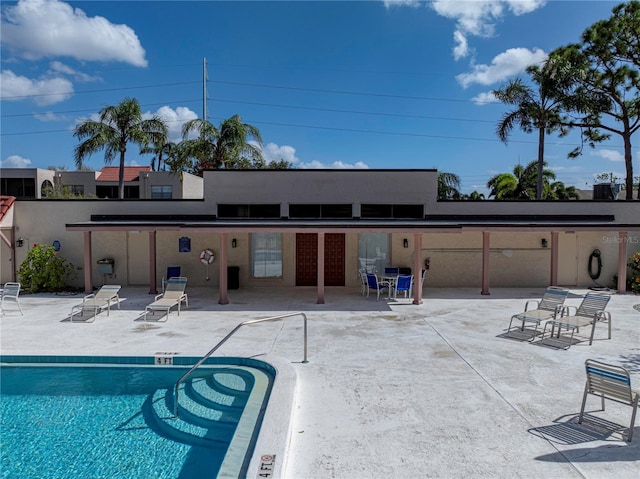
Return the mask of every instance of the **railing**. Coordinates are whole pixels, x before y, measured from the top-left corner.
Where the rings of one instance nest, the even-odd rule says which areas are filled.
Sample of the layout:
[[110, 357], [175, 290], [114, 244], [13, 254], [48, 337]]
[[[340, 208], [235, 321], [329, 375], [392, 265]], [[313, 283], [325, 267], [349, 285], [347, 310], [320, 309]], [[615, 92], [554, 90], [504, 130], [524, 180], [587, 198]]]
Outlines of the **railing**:
[[250, 320], [240, 323], [207, 353], [188, 371], [176, 382], [174, 389], [174, 418], [178, 418], [178, 406], [179, 388], [182, 383], [200, 366], [218, 349], [243, 326], [258, 323], [283, 319], [289, 317], [301, 315], [304, 320], [304, 356], [303, 363], [307, 363], [307, 318], [305, 314], [301, 312], [295, 312], [273, 317]]

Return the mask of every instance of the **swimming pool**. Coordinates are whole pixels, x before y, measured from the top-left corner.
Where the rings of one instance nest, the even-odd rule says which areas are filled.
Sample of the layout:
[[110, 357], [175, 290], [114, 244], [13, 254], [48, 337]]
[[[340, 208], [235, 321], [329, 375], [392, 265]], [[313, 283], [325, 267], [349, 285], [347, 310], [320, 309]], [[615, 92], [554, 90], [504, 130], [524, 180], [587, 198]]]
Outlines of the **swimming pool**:
[[240, 477], [245, 474], [254, 449], [275, 376], [275, 368], [261, 361], [245, 358], [210, 358], [184, 385], [180, 398], [180, 419], [173, 419], [173, 385], [198, 358], [173, 358], [173, 366], [154, 365], [154, 358], [112, 357], [5, 357], [0, 357], [0, 383], [2, 423], [0, 438], [2, 445], [0, 468], [3, 478], [107, 478], [112, 479]]

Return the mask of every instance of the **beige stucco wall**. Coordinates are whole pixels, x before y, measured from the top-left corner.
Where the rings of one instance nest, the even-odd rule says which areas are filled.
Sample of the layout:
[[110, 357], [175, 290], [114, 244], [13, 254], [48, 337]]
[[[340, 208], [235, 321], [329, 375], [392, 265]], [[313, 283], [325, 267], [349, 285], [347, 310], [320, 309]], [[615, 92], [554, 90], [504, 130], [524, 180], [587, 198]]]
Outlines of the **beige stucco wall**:
[[55, 173], [60, 176], [58, 181], [64, 186], [81, 185], [83, 186], [85, 196], [96, 196], [96, 179], [100, 172], [98, 171], [64, 171]]

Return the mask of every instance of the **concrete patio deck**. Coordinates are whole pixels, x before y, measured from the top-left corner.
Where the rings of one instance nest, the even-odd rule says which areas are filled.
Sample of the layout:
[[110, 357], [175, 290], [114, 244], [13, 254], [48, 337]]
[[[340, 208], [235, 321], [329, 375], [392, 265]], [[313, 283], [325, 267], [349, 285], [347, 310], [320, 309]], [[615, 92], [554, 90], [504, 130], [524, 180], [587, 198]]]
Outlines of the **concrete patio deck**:
[[[363, 297], [353, 290], [326, 288], [326, 305], [315, 304], [315, 288], [230, 290], [230, 305], [220, 306], [215, 288], [187, 288], [190, 309], [171, 314], [166, 322], [141, 322], [142, 313], [153, 298], [144, 288], [125, 287], [121, 291], [121, 309], [99, 314], [93, 323], [69, 322], [70, 309], [83, 295], [21, 295], [22, 316], [9, 305], [0, 320], [1, 350], [4, 355], [125, 355], [152, 356], [159, 351], [173, 351], [188, 356], [202, 356], [240, 322], [299, 310], [308, 316], [308, 364], [303, 364], [302, 320], [295, 318], [249, 326], [239, 331], [215, 355], [242, 356], [277, 355], [291, 362], [297, 374], [297, 400], [293, 411], [288, 458], [280, 458], [286, 478], [462, 478], [638, 478], [640, 474], [640, 431], [636, 424], [634, 442], [625, 442], [616, 430], [629, 424], [631, 408], [608, 402], [606, 412], [599, 412], [599, 402], [594, 397], [587, 403], [590, 419], [581, 425], [576, 424], [585, 380], [584, 362], [588, 357], [622, 366], [631, 371], [633, 389], [640, 390], [640, 312], [633, 308], [640, 303], [640, 296], [614, 294], [607, 309], [612, 315], [612, 340], [607, 340], [606, 325], [597, 325], [593, 345], [589, 346], [586, 331], [581, 331], [578, 343], [565, 350], [504, 336], [512, 314], [522, 311], [526, 300], [541, 298], [543, 288], [491, 289], [491, 296], [481, 296], [477, 289], [424, 289], [424, 304], [415, 307], [409, 300], [386, 301]], [[572, 289], [567, 304], [578, 305], [585, 290]]]

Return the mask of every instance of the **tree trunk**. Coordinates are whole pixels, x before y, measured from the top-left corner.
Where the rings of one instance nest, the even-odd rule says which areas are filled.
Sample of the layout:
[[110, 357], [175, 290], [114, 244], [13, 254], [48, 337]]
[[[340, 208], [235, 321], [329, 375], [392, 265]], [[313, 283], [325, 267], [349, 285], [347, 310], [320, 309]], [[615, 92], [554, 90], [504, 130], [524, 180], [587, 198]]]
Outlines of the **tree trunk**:
[[120, 153], [119, 179], [118, 188], [119, 193], [118, 194], [119, 199], [124, 199], [124, 179], [125, 157], [125, 151], [121, 150]]
[[[633, 176], [632, 153], [631, 140], [630, 138], [631, 134], [626, 127], [625, 132], [623, 136], [624, 144], [624, 155], [626, 170], [626, 179], [625, 183], [626, 193], [625, 200], [633, 200]], [[640, 200], [640, 189], [638, 194]]]
[[538, 158], [537, 173], [537, 178], [536, 199], [541, 201], [543, 190], [543, 180], [544, 158], [544, 151], [545, 131], [544, 127], [540, 127], [539, 130]]

